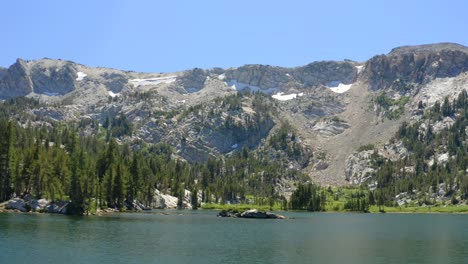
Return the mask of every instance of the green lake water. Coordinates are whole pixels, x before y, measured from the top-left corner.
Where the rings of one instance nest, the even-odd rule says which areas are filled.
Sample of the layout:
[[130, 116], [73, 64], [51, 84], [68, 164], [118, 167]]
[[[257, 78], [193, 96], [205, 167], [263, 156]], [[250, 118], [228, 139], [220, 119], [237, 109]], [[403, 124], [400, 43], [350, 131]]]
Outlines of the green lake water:
[[209, 263], [424, 263], [468, 263], [468, 215], [432, 214], [360, 214], [330, 213], [283, 213], [293, 219], [275, 220], [216, 218], [217, 211], [201, 211], [159, 211], [148, 213], [125, 213], [102, 216], [76, 217], [59, 215], [6, 213], [0, 214], [0, 263]]

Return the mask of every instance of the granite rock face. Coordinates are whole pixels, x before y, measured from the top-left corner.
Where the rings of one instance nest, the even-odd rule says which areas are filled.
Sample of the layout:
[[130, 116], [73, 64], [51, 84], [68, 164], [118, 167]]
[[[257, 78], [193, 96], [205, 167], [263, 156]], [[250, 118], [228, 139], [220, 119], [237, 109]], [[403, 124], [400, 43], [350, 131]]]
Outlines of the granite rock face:
[[357, 76], [357, 69], [353, 63], [349, 61], [340, 62], [334, 61], [321, 61], [311, 63], [305, 66], [294, 68], [292, 75], [302, 83], [306, 86], [312, 86], [327, 85], [331, 82], [340, 82], [346, 84], [351, 84], [356, 80]]
[[61, 214], [67, 214], [67, 207], [69, 203], [68, 201], [58, 201], [52, 202], [45, 199], [34, 199], [30, 196], [26, 195], [25, 197], [21, 198], [13, 198], [9, 200], [6, 206], [6, 209], [14, 210], [18, 210], [22, 212], [43, 212]]
[[33, 92], [40, 94], [52, 94], [63, 95], [69, 93], [77, 88], [77, 72], [73, 66], [72, 62], [59, 61], [62, 63], [57, 63], [51, 64], [48, 60], [44, 60], [30, 65], [29, 75], [33, 85]]
[[196, 68], [183, 72], [183, 73], [179, 78], [178, 76], [175, 86], [175, 88], [184, 88], [184, 89], [187, 93], [191, 93], [199, 91], [204, 88], [206, 79], [209, 75], [209, 71], [198, 68]]
[[298, 88], [317, 87], [321, 85], [325, 86], [331, 82], [339, 82], [349, 84], [355, 81], [357, 77], [357, 70], [353, 63], [348, 61], [343, 62], [329, 61], [323, 61], [319, 62], [314, 62], [304, 66], [292, 68], [287, 68], [264, 65], [247, 65], [233, 69], [228, 69], [225, 74], [227, 80], [234, 80], [240, 83], [247, 84], [261, 89], [282, 88]]
[[441, 43], [439, 44], [400, 47], [393, 49], [389, 54], [376, 56], [370, 59], [365, 65], [362, 77], [364, 80], [369, 82], [371, 89], [375, 90], [392, 88], [396, 90], [407, 91], [412, 89], [416, 85], [428, 83], [436, 78], [453, 77], [462, 73], [468, 71], [468, 48], [461, 45], [448, 43]]
[[17, 61], [0, 75], [0, 99], [4, 99], [14, 97], [24, 96], [28, 94], [33, 91], [33, 84], [28, 72], [27, 65], [24, 60], [18, 59]]
[[361, 184], [365, 182], [370, 179], [372, 175], [376, 170], [372, 168], [371, 159], [372, 155], [374, 151], [372, 150], [368, 150], [366, 151], [358, 152], [354, 153], [346, 159], [345, 176], [346, 180], [354, 184]]
[[24, 200], [20, 198], [14, 198], [10, 200], [9, 200], [6, 206], [6, 209], [14, 210], [18, 210], [22, 212], [27, 212], [28, 210], [27, 206]]
[[15, 97], [24, 96], [32, 92], [40, 94], [59, 95], [63, 95], [76, 89], [76, 84], [77, 72], [71, 62], [51, 60], [46, 59], [37, 61], [28, 62], [18, 59], [15, 63], [6, 70], [2, 70], [0, 74], [0, 98], [5, 99]]

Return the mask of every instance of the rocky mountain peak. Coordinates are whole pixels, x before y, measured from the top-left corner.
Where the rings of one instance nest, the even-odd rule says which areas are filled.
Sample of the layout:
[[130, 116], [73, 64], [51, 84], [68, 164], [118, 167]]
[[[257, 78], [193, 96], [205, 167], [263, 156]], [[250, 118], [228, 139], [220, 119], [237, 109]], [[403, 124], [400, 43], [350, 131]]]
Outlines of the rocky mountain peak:
[[414, 46], [406, 46], [393, 49], [389, 54], [376, 56], [367, 61], [362, 75], [362, 79], [368, 82], [372, 90], [393, 89], [402, 92], [407, 92], [416, 86], [427, 83], [437, 78], [454, 77], [464, 72], [468, 71], [468, 48], [462, 45], [449, 43]]
[[[435, 45], [407, 46], [394, 49], [389, 54], [376, 56], [364, 63], [349, 61], [321, 61], [291, 68], [254, 64], [233, 68], [194, 69], [170, 73], [142, 73], [104, 68], [93, 68], [63, 60], [43, 59], [35, 61], [18, 60], [7, 69], [0, 67], [0, 99], [29, 95], [37, 99], [40, 103], [28, 106], [14, 118], [25, 124], [32, 116], [38, 120], [37, 125], [54, 121], [78, 123], [84, 134], [99, 133], [107, 119], [109, 133], [123, 142], [143, 141], [149, 143], [163, 142], [174, 147], [179, 157], [192, 162], [204, 162], [212, 157], [228, 156], [245, 148], [257, 149], [274, 160], [286, 160], [289, 168], [298, 168], [311, 174], [315, 180], [327, 183], [342, 184], [345, 178], [345, 160], [361, 145], [389, 140], [399, 123], [414, 117], [418, 118], [415, 113], [422, 112], [419, 102], [424, 102], [423, 107], [429, 107], [437, 101], [441, 102], [447, 96], [452, 99], [465, 89], [468, 78], [468, 53], [463, 45], [444, 43]], [[282, 129], [282, 123], [290, 123], [289, 130]], [[353, 161], [357, 169], [366, 167]], [[249, 90], [254, 93], [239, 93], [244, 90]]]
[[182, 75], [178, 77], [176, 82], [176, 86], [182, 87], [189, 93], [195, 92], [200, 90], [205, 86], [205, 82], [210, 73], [209, 70], [206, 70], [198, 68], [195, 68], [190, 70], [184, 71]]
[[35, 93], [44, 94], [58, 94], [62, 95], [70, 92], [76, 89], [77, 70], [74, 64], [70, 62], [58, 60], [51, 60], [48, 59], [44, 60], [40, 60], [35, 62], [29, 63], [30, 74], [33, 84], [33, 89]]
[[398, 55], [410, 53], [420, 54], [423, 53], [435, 53], [445, 51], [459, 51], [468, 52], [468, 47], [465, 46], [460, 44], [454, 43], [450, 43], [446, 43], [426, 44], [422, 45], [404, 46], [397, 47], [391, 50], [389, 54], [390, 55]]
[[300, 80], [307, 86], [313, 86], [326, 85], [331, 82], [340, 82], [346, 84], [351, 84], [356, 80], [357, 76], [358, 70], [353, 62], [349, 61], [320, 61], [311, 63], [305, 66], [295, 68], [294, 75]]
[[21, 59], [17, 59], [17, 61], [6, 70], [0, 77], [0, 99], [9, 98], [13, 97], [24, 96], [31, 92], [33, 87], [31, 77], [30, 79], [27, 63]]

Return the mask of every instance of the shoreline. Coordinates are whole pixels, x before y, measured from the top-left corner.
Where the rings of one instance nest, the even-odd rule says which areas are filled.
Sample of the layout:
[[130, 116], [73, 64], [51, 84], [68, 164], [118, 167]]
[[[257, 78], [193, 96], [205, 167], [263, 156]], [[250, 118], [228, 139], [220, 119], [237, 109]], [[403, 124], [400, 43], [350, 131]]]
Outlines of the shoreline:
[[[334, 210], [326, 211], [289, 210], [283, 210], [279, 209], [267, 210], [259, 209], [259, 211], [278, 212], [308, 213], [313, 214], [313, 213], [338, 214], [458, 214], [456, 215], [468, 214], [468, 204], [463, 206], [455, 207], [409, 207], [405, 208], [401, 207], [385, 207], [385, 211], [381, 212], [373, 209], [368, 212], [350, 211], [346, 211], [342, 210], [338, 211]], [[101, 210], [98, 212], [80, 215], [81, 216], [99, 216], [123, 213], [141, 213], [150, 212], [154, 213], [159, 212], [158, 215], [170, 215], [170, 213], [166, 213], [164, 212], [185, 211], [221, 211], [226, 209], [222, 207], [216, 208], [200, 208], [196, 210], [188, 209], [179, 209], [175, 208], [163, 209], [139, 210], [132, 210], [118, 211], [114, 209], [110, 210]], [[34, 214], [66, 215], [68, 214], [42, 212], [40, 211], [31, 211], [25, 212], [15, 209], [7, 209], [4, 207], [0, 207], [0, 214], [5, 213]], [[232, 207], [233, 210], [244, 210], [241, 208], [237, 209]], [[255, 209], [257, 207], [253, 206], [249, 208]], [[77, 215], [68, 215], [72, 217]]]

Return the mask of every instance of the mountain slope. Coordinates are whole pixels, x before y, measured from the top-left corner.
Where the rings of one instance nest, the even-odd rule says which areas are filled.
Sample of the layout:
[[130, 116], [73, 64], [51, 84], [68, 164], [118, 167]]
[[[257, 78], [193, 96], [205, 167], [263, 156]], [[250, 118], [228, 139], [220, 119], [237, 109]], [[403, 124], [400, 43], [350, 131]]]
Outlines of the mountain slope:
[[[386, 144], [404, 121], [413, 122], [421, 118], [420, 103], [429, 108], [446, 97], [455, 98], [468, 85], [468, 48], [459, 44], [443, 43], [427, 45], [398, 47], [385, 55], [378, 55], [363, 63], [348, 61], [332, 61], [314, 62], [304, 66], [289, 68], [261, 65], [247, 65], [236, 68], [193, 69], [174, 73], [141, 73], [102, 68], [93, 68], [67, 61], [47, 59], [32, 61], [19, 60], [7, 69], [0, 69], [0, 99], [27, 97], [37, 99], [39, 103], [27, 104], [22, 112], [9, 111], [8, 115], [22, 125], [44, 126], [53, 121], [75, 125], [83, 135], [96, 135], [103, 130], [123, 144], [137, 141], [168, 143], [175, 148], [179, 157], [193, 163], [204, 163], [211, 159], [229, 156], [246, 148], [262, 153], [287, 168], [298, 169], [309, 175], [312, 181], [327, 185], [345, 185], [350, 183], [349, 168], [346, 161], [362, 146], [371, 144], [381, 146]], [[283, 148], [274, 147], [268, 142], [278, 134], [282, 134]], [[297, 158], [294, 153], [302, 153], [307, 160]], [[289, 128], [285, 134], [283, 127]]]

